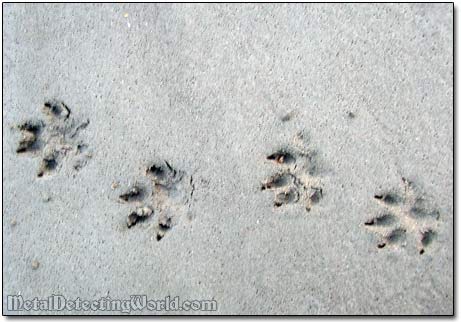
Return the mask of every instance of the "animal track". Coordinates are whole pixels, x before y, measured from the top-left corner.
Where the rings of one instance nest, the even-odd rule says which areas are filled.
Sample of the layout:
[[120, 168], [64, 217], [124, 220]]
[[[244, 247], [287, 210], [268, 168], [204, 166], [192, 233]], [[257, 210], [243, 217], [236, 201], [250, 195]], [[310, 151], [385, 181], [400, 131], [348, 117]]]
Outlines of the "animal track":
[[261, 186], [261, 190], [270, 190], [274, 192], [274, 206], [278, 208], [285, 205], [301, 203], [307, 211], [310, 211], [313, 205], [319, 202], [323, 196], [323, 191], [320, 180], [317, 176], [318, 172], [318, 162], [315, 151], [307, 149], [305, 139], [302, 133], [298, 133], [295, 138], [293, 147], [288, 147], [280, 149], [266, 157], [266, 159], [273, 162], [280, 168], [279, 171], [264, 181]]
[[166, 160], [163, 164], [153, 164], [147, 168], [145, 174], [152, 184], [150, 195], [148, 189], [137, 184], [119, 196], [121, 201], [131, 203], [137, 203], [136, 209], [130, 213], [127, 219], [127, 227], [130, 228], [139, 222], [145, 220], [152, 215], [157, 214], [157, 219], [154, 225], [155, 237], [159, 242], [165, 235], [169, 231], [177, 224], [186, 210], [194, 191], [194, 186], [192, 176], [187, 176], [183, 171], [177, 170], [170, 165]]
[[410, 242], [414, 243], [420, 254], [424, 253], [426, 249], [432, 242], [436, 235], [433, 225], [435, 221], [439, 219], [439, 212], [430, 209], [425, 198], [417, 192], [414, 183], [410, 182], [406, 178], [402, 178], [403, 194], [395, 191], [389, 191], [377, 194], [373, 197], [383, 208], [383, 212], [363, 223], [367, 228], [380, 236], [380, 240], [376, 246], [381, 249], [389, 247], [405, 247], [410, 238]]
[[68, 152], [72, 150], [75, 157], [74, 164], [74, 169], [78, 171], [86, 164], [91, 155], [87, 150], [87, 145], [81, 142], [76, 139], [79, 131], [87, 127], [89, 120], [79, 122], [71, 116], [71, 109], [61, 101], [55, 100], [51, 100], [44, 103], [42, 113], [46, 116], [46, 120], [29, 120], [18, 125], [21, 135], [16, 152], [19, 154], [28, 154], [32, 156], [40, 156], [41, 159], [37, 173], [37, 177], [42, 177], [55, 171], [59, 168], [62, 160], [68, 156]]

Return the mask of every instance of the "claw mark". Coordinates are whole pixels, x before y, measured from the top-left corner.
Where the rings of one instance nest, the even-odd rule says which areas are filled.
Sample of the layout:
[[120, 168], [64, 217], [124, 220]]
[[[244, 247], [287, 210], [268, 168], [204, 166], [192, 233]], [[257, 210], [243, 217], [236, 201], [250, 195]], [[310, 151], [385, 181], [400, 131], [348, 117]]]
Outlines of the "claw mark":
[[43, 109], [44, 113], [50, 116], [58, 118], [63, 118], [67, 120], [69, 117], [71, 113], [71, 111], [64, 102], [55, 100], [51, 100], [46, 102], [45, 101]]
[[90, 122], [88, 118], [87, 120], [86, 120], [78, 125], [70, 136], [70, 138], [74, 138], [79, 132], [80, 131], [86, 128], [89, 124]]
[[422, 254], [425, 252], [425, 248], [432, 243], [433, 239], [434, 239], [436, 234], [432, 229], [428, 228], [420, 232], [419, 241], [420, 245], [419, 246], [419, 253]]
[[34, 150], [38, 148], [36, 145], [43, 126], [42, 122], [36, 122], [28, 121], [18, 126], [19, 130], [20, 130], [22, 135], [16, 150], [17, 153], [22, 153]]
[[290, 164], [295, 162], [296, 160], [294, 156], [289, 153], [285, 151], [279, 151], [267, 156], [267, 160], [275, 161], [276, 163], [281, 164]]
[[151, 179], [154, 184], [166, 187], [170, 187], [182, 179], [182, 173], [180, 173], [176, 170], [166, 161], [164, 161], [166, 167], [162, 165], [159, 166], [154, 164], [147, 168], [146, 173]]
[[193, 195], [195, 190], [195, 184], [193, 182], [193, 176], [191, 176], [190, 179], [191, 192], [190, 193], [190, 199], [192, 200]]
[[52, 171], [56, 169], [57, 165], [57, 154], [54, 150], [53, 152], [45, 156], [42, 160], [39, 169], [38, 173], [38, 177], [42, 177], [43, 175]]
[[163, 216], [165, 217], [160, 218], [157, 226], [156, 239], [158, 241], [160, 241], [165, 235], [173, 226], [172, 221], [173, 220], [169, 217]]
[[370, 226], [386, 226], [394, 224], [396, 222], [396, 218], [391, 214], [385, 214], [371, 219], [365, 222], [365, 225]]
[[292, 187], [286, 191], [278, 192], [275, 197], [274, 205], [275, 207], [279, 207], [286, 204], [293, 203], [297, 202], [299, 199], [299, 192], [295, 189]]
[[127, 227], [130, 228], [135, 225], [137, 224], [135, 223], [142, 221], [146, 219], [153, 214], [153, 211], [150, 207], [147, 206], [138, 208], [129, 215], [127, 219]]
[[144, 197], [144, 190], [142, 187], [138, 186], [135, 186], [131, 188], [126, 192], [124, 193], [119, 196], [120, 199], [126, 202], [129, 202], [141, 199]]
[[385, 194], [378, 194], [374, 196], [374, 198], [383, 202], [386, 204], [396, 204], [401, 202], [401, 198], [396, 194], [392, 193], [387, 193]]
[[277, 173], [264, 182], [261, 187], [261, 190], [265, 190], [267, 189], [271, 190], [274, 189], [279, 188], [293, 184], [296, 180], [296, 177], [290, 173]]
[[402, 228], [398, 228], [393, 230], [385, 237], [386, 243], [387, 244], [391, 245], [392, 244], [398, 243], [404, 240], [406, 235], [406, 230]]

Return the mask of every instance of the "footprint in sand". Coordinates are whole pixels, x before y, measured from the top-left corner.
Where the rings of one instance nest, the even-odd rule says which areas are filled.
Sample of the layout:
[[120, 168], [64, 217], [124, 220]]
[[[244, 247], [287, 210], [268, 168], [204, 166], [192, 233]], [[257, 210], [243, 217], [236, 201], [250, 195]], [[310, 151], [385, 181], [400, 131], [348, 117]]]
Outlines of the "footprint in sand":
[[423, 254], [433, 241], [436, 236], [436, 232], [434, 227], [440, 216], [438, 211], [432, 210], [428, 202], [427, 198], [417, 191], [416, 186], [406, 178], [402, 178], [401, 191], [388, 191], [375, 194], [374, 199], [381, 205], [382, 209], [380, 213], [364, 222], [365, 227], [379, 236], [379, 240], [376, 246], [380, 249], [389, 248], [399, 248], [406, 247], [407, 243], [412, 243], [414, 248], [418, 250], [419, 254]]
[[22, 123], [17, 126], [21, 136], [16, 149], [16, 153], [33, 157], [40, 157], [41, 161], [38, 167], [37, 176], [40, 178], [54, 173], [59, 169], [64, 159], [72, 158], [74, 171], [78, 171], [85, 166], [92, 155], [88, 150], [88, 145], [78, 139], [79, 132], [88, 126], [90, 120], [79, 121], [71, 115], [71, 111], [69, 107], [61, 101], [55, 100], [51, 100], [44, 103], [42, 113], [46, 116], [46, 120], [29, 120]]
[[123, 202], [137, 205], [136, 207], [128, 216], [126, 222], [128, 229], [134, 226], [138, 223], [144, 221], [155, 214], [156, 219], [154, 225], [155, 237], [158, 242], [180, 221], [183, 216], [187, 213], [194, 190], [194, 185], [192, 176], [188, 176], [183, 172], [172, 167], [170, 163], [165, 162], [158, 164], [153, 164], [147, 167], [145, 174], [151, 183], [150, 187], [145, 187], [141, 185], [137, 184], [131, 187], [124, 193], [118, 197]]

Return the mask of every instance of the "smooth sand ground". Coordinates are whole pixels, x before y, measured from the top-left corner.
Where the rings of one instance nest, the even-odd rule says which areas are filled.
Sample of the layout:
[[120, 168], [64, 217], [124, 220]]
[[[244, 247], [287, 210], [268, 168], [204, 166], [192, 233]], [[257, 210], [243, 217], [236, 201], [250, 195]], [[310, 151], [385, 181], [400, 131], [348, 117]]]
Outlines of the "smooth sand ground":
[[[268, 4], [194, 4], [71, 4], [3, 4], [3, 304], [7, 295], [22, 295], [24, 299], [45, 298], [53, 294], [90, 300], [106, 296], [121, 300], [138, 293], [153, 299], [178, 296], [182, 299], [216, 299], [219, 314], [453, 314], [453, 8], [451, 4]], [[91, 121], [75, 138], [57, 142], [71, 149], [48, 176], [36, 177], [43, 151], [16, 154], [20, 134], [16, 126], [29, 119], [46, 119], [46, 130], [52, 125], [40, 112], [45, 100], [60, 99], [71, 109], [73, 122]], [[274, 208], [274, 192], [261, 190], [262, 181], [286, 167], [265, 159], [279, 148], [292, 149], [298, 132], [304, 133], [303, 149], [316, 161], [304, 186], [322, 187], [322, 197], [307, 213], [303, 201]], [[172, 196], [147, 198], [138, 203], [154, 203], [154, 214], [129, 230], [124, 221], [137, 204], [120, 202], [119, 195], [136, 183], [151, 190], [153, 182], [145, 174], [147, 166], [165, 161], [183, 174], [183, 188], [169, 187]], [[377, 248], [388, 228], [364, 223], [388, 211], [406, 233], [391, 237], [386, 248]], [[395, 205], [382, 204], [374, 196], [392, 189], [407, 199]], [[161, 217], [172, 215], [175, 223], [160, 241], [156, 240]], [[431, 229], [434, 234], [420, 255], [420, 234]], [[413, 203], [420, 195], [425, 197], [421, 211], [412, 216]], [[413, 182], [416, 193], [402, 183], [402, 176]], [[296, 169], [300, 176], [310, 172], [304, 164]], [[76, 149], [82, 142], [88, 145], [82, 156]]]

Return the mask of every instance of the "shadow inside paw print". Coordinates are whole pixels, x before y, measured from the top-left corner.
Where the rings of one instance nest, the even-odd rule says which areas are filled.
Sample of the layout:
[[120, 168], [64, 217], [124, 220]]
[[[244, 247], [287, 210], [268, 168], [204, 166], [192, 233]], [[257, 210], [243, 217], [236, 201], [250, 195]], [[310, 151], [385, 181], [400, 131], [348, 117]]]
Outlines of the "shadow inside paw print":
[[139, 185], [135, 185], [119, 196], [121, 201], [131, 203], [138, 203], [136, 209], [130, 213], [127, 219], [127, 227], [131, 228], [137, 223], [145, 220], [155, 214], [157, 219], [154, 224], [155, 236], [156, 240], [160, 241], [165, 235], [169, 231], [176, 225], [182, 216], [187, 210], [187, 206], [193, 193], [192, 177], [187, 176], [184, 172], [173, 168], [169, 162], [165, 161], [163, 163], [150, 165], [146, 170], [145, 174], [152, 184], [150, 194], [147, 189]]
[[426, 198], [422, 196], [418, 193], [414, 184], [405, 178], [402, 178], [402, 187], [403, 192], [390, 191], [383, 193], [375, 194], [374, 199], [382, 206], [383, 211], [375, 217], [371, 218], [364, 223], [365, 227], [379, 235], [380, 237], [377, 247], [381, 249], [389, 247], [403, 247], [410, 242], [415, 243], [419, 253], [423, 254], [434, 239], [436, 235], [435, 231], [432, 226], [439, 218], [439, 212], [433, 210], [428, 206]]
[[142, 222], [152, 215], [153, 215], [154, 211], [151, 205], [146, 205], [147, 192], [145, 188], [137, 184], [136, 184], [125, 192], [119, 195], [119, 199], [124, 202], [133, 203], [137, 203], [138, 205], [128, 216], [126, 222], [128, 228], [135, 226], [138, 222]]
[[127, 219], [127, 227], [130, 228], [136, 224], [138, 222], [144, 221], [146, 219], [153, 214], [153, 209], [147, 206], [143, 206], [145, 207], [140, 207], [135, 210], [136, 211], [131, 212]]
[[143, 200], [145, 197], [145, 189], [139, 186], [135, 186], [131, 188], [128, 191], [124, 193], [119, 196], [120, 199], [126, 202], [130, 202], [139, 200]]
[[89, 123], [89, 119], [78, 123], [76, 119], [71, 117], [71, 111], [69, 107], [62, 102], [57, 100], [51, 100], [44, 103], [42, 113], [47, 117], [45, 121], [41, 120], [29, 120], [17, 126], [21, 136], [16, 149], [16, 153], [21, 154], [28, 154], [31, 156], [40, 156], [41, 159], [37, 173], [37, 177], [42, 177], [55, 171], [59, 168], [62, 160], [68, 156], [70, 151], [73, 151], [74, 160], [74, 169], [78, 171], [86, 164], [91, 155], [87, 150], [81, 149], [88, 146], [76, 139], [80, 130], [84, 129]]
[[323, 191], [320, 180], [317, 176], [318, 171], [318, 166], [315, 151], [307, 149], [303, 135], [299, 132], [295, 138], [293, 147], [287, 147], [280, 149], [266, 157], [267, 160], [275, 163], [279, 168], [278, 172], [264, 181], [261, 186], [261, 190], [270, 190], [274, 192], [274, 206], [278, 208], [285, 205], [301, 203], [307, 211], [310, 211], [314, 204], [318, 203], [323, 198]]

